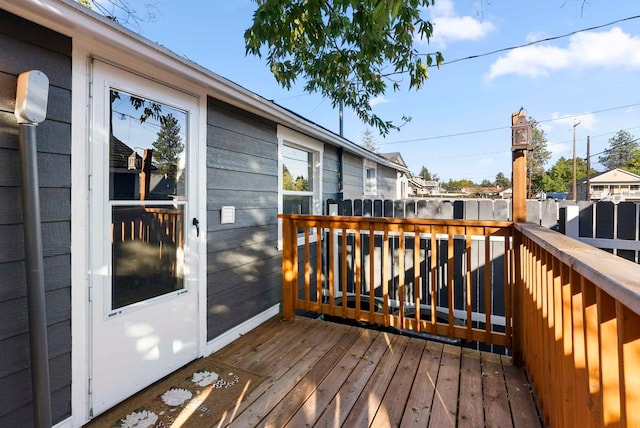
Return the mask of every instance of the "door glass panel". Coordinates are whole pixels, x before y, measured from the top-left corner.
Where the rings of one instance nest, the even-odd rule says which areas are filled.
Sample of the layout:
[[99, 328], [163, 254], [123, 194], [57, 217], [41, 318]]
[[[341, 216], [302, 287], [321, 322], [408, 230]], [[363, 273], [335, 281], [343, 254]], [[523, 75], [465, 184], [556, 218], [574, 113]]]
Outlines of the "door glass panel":
[[112, 89], [110, 93], [111, 102], [110, 117], [109, 180], [109, 192], [110, 200], [183, 200], [185, 195], [185, 150], [187, 113], [169, 106], [118, 90]]
[[183, 262], [184, 242], [183, 236], [184, 224], [184, 204], [173, 206], [112, 206], [112, 283], [111, 310], [115, 309], [172, 292], [184, 288], [184, 266]]
[[[185, 191], [186, 171], [187, 112], [174, 108], [170, 106], [119, 90], [111, 89], [110, 94], [109, 187], [109, 197], [111, 208], [111, 255], [112, 269], [111, 292], [111, 311], [116, 309], [179, 290], [184, 289], [184, 242], [186, 195]], [[138, 201], [132, 204], [124, 201]]]

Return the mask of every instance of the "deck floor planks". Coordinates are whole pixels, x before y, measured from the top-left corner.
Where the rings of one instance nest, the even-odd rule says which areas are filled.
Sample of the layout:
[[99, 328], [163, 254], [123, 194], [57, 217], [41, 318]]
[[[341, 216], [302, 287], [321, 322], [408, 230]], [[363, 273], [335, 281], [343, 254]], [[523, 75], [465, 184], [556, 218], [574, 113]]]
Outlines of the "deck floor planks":
[[460, 366], [461, 348], [450, 345], [444, 345], [443, 350], [440, 369], [437, 380], [432, 412], [429, 424], [434, 427], [455, 427], [456, 423], [457, 407]]
[[[255, 412], [251, 408], [255, 406], [260, 406], [263, 401], [267, 399], [266, 394], [279, 390], [285, 391], [286, 385], [282, 379], [293, 370], [304, 374], [305, 370], [309, 370], [313, 363], [318, 360], [335, 345], [341, 337], [345, 334], [345, 330], [331, 326], [327, 328], [317, 329], [303, 338], [298, 337], [298, 344], [288, 349], [283, 349], [280, 356], [272, 361], [262, 360], [262, 370], [255, 370], [255, 367], [240, 367], [246, 369], [252, 369], [268, 377], [259, 386], [246, 397], [237, 410], [233, 418], [224, 423], [232, 422], [237, 415], [241, 415], [244, 411]], [[300, 324], [299, 329], [285, 327], [290, 333], [296, 335], [304, 330]]]
[[332, 343], [327, 340], [320, 342], [319, 346], [311, 349], [304, 359], [303, 363], [292, 367], [276, 382], [263, 394], [251, 404], [249, 408], [238, 416], [233, 422], [231, 426], [241, 427], [256, 426], [262, 424], [262, 420], [268, 415], [275, 406], [289, 394], [303, 377], [321, 360], [329, 366], [336, 363], [342, 356], [347, 348], [358, 338], [355, 334], [344, 329], [336, 328], [343, 333], [336, 342]]
[[389, 426], [435, 428], [451, 426], [464, 427], [491, 427], [540, 428], [541, 424], [524, 370], [513, 366], [511, 358], [399, 335], [300, 317], [292, 322], [282, 322], [276, 317], [212, 355], [214, 359], [264, 375], [265, 380], [233, 407], [225, 412], [221, 420], [211, 420], [211, 427], [233, 426], [238, 427], [268, 426], [309, 427], [340, 427]]
[[[289, 421], [291, 417], [320, 386], [327, 387], [332, 387], [324, 382], [328, 376], [342, 364], [347, 364], [344, 360], [354, 359], [350, 354], [353, 352], [360, 353], [365, 352], [369, 345], [369, 341], [368, 337], [363, 337], [367, 331], [361, 328], [359, 337], [347, 347], [343, 347], [342, 352], [336, 348], [334, 354], [329, 354], [325, 357], [321, 358], [317, 363], [297, 384], [287, 396], [287, 399], [282, 401], [276, 406], [273, 409], [262, 422], [267, 426], [273, 426], [282, 427]], [[331, 379], [335, 381], [340, 379]]]
[[403, 416], [404, 411], [412, 386], [414, 382], [426, 342], [422, 339], [412, 338], [409, 342], [387, 389], [377, 413], [371, 425], [373, 427], [380, 427], [399, 426]]
[[264, 370], [263, 366], [265, 362], [272, 364], [282, 356], [282, 349], [290, 349], [304, 345], [304, 340], [313, 340], [312, 324], [306, 325], [301, 330], [296, 329], [296, 334], [286, 334], [288, 324], [284, 321], [280, 328], [281, 333], [277, 332], [264, 340], [249, 344], [251, 347], [249, 351], [245, 351], [245, 355], [235, 355], [236, 359], [232, 363], [248, 370]]
[[540, 423], [539, 416], [531, 396], [530, 385], [523, 371], [513, 366], [511, 357], [501, 356], [502, 364], [505, 375], [512, 417], [515, 427], [524, 427], [526, 428], [533, 427], [540, 428]]
[[482, 369], [483, 395], [485, 406], [485, 418], [486, 426], [491, 427], [498, 427], [505, 428], [512, 427], [512, 422], [505, 382], [500, 356], [485, 352], [481, 352]]
[[[381, 332], [376, 336], [367, 352], [360, 360], [354, 369], [348, 376], [338, 392], [334, 396], [330, 403], [324, 409], [320, 409], [321, 415], [315, 423], [314, 427], [337, 427], [342, 426], [372, 374], [380, 363], [385, 353], [391, 346], [394, 336], [387, 333]], [[290, 424], [292, 428], [296, 427]]]
[[[312, 426], [340, 389], [349, 375], [366, 354], [378, 333], [371, 330], [364, 330], [362, 334], [358, 339], [337, 364], [331, 369], [326, 371], [326, 377], [320, 382], [311, 383], [306, 386], [307, 393], [304, 398], [304, 402], [291, 412], [288, 413], [294, 416], [287, 422], [290, 427]], [[295, 400], [286, 400], [291, 404], [287, 407], [291, 408], [293, 405], [297, 404]], [[275, 424], [277, 426], [283, 426], [282, 420]], [[301, 383], [308, 380], [305, 378]]]
[[407, 337], [396, 335], [382, 358], [381, 363], [377, 366], [369, 380], [363, 389], [361, 394], [349, 413], [342, 426], [353, 427], [369, 426], [375, 417], [388, 386], [409, 341]]
[[407, 401], [404, 414], [401, 423], [401, 427], [407, 427], [424, 428], [429, 421], [433, 403], [437, 379], [440, 367], [440, 362], [442, 355], [443, 345], [435, 342], [429, 341], [426, 345], [417, 371], [415, 380]]
[[271, 341], [276, 343], [282, 339], [277, 336], [284, 333], [282, 326], [283, 321], [275, 317], [268, 320], [250, 332], [242, 335], [234, 341], [215, 352], [216, 358], [226, 361], [229, 364], [235, 364], [238, 359], [245, 359], [249, 354], [246, 349], [254, 350], [262, 346]]
[[468, 349], [462, 349], [462, 354], [460, 378], [460, 387], [458, 417], [458, 428], [467, 428], [484, 427], [483, 395], [482, 383], [481, 362], [480, 354], [476, 351]]

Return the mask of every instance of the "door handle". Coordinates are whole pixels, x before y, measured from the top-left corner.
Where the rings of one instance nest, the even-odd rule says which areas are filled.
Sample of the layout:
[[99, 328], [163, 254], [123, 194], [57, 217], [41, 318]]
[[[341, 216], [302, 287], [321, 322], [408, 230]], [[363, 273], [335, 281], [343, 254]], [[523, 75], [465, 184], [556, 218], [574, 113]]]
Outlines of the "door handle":
[[199, 237], [200, 230], [199, 227], [199, 221], [198, 219], [194, 217], [192, 221], [192, 225], [196, 227], [196, 236]]

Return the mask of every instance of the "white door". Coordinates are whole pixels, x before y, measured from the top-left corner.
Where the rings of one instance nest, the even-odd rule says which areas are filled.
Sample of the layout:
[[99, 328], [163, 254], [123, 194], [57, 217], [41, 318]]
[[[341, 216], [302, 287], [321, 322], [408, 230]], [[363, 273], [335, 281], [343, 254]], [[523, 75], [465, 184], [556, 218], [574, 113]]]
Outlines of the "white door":
[[89, 232], [91, 268], [91, 327], [90, 404], [94, 416], [198, 357], [198, 338], [197, 241], [200, 234], [197, 214], [197, 130], [198, 100], [191, 96], [98, 61], [93, 62], [91, 166], [91, 228]]

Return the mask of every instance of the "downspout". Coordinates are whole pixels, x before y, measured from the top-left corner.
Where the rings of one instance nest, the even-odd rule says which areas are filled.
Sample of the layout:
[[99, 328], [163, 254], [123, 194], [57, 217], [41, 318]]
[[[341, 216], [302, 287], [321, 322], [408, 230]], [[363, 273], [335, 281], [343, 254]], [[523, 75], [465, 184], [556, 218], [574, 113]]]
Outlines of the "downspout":
[[15, 113], [19, 127], [19, 138], [21, 157], [22, 181], [22, 198], [24, 225], [25, 269], [26, 273], [28, 308], [34, 420], [34, 426], [40, 428], [48, 428], [52, 425], [47, 331], [44, 280], [38, 172], [36, 126], [46, 118], [49, 87], [49, 79], [44, 73], [35, 70], [19, 74], [17, 87]]
[[337, 199], [341, 201], [344, 200], [344, 151], [342, 147], [338, 147], [337, 151], [338, 163], [338, 190]]

